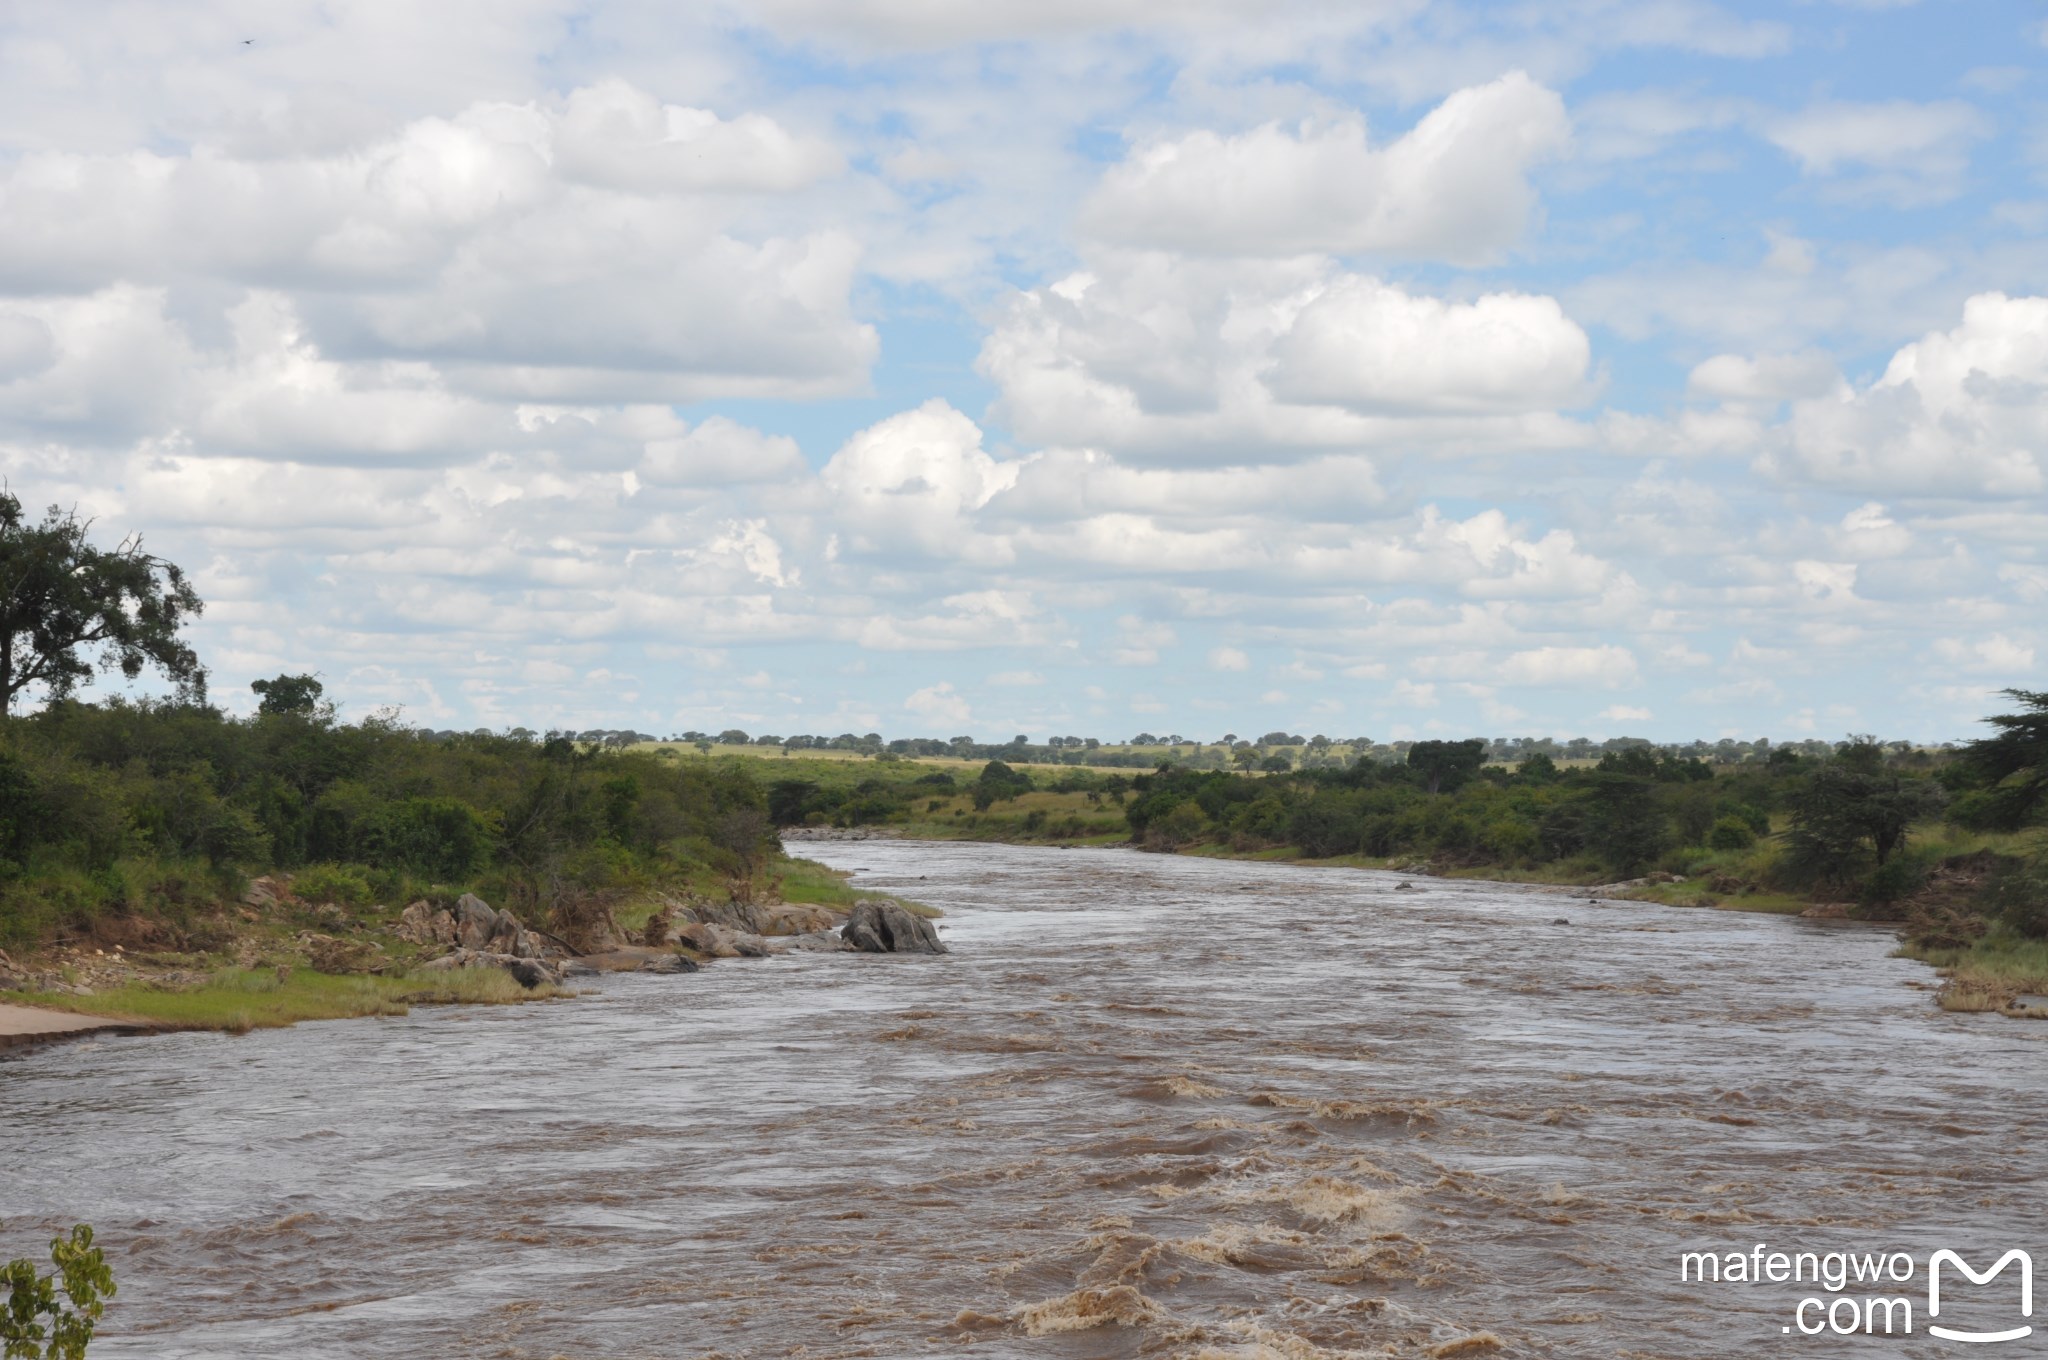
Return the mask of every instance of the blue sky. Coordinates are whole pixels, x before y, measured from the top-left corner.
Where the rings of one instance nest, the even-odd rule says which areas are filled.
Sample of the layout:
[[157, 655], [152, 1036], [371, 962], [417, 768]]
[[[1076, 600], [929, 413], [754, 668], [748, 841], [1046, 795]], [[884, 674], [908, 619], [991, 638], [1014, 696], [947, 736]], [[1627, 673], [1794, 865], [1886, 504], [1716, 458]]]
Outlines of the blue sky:
[[742, 0], [692, 7], [544, 0], [75, 6], [27, 2], [0, 16], [0, 469], [27, 501], [73, 503], [193, 569], [211, 606], [195, 639], [230, 707], [256, 676], [316, 669], [352, 714], [394, 705], [419, 724], [1047, 736], [1290, 730], [1345, 736], [1966, 737], [2002, 686], [2041, 687], [2048, 597], [2048, 33], [2038, 6], [1988, 3], [1471, 5], [1200, 0]]

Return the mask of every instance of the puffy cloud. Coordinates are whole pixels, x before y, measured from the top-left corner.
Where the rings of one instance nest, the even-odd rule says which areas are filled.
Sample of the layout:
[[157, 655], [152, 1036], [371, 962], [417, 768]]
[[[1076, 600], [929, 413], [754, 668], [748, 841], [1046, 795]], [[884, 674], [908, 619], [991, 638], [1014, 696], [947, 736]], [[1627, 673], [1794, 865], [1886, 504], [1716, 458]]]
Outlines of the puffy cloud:
[[1208, 664], [1212, 669], [1223, 672], [1247, 672], [1250, 667], [1250, 660], [1247, 654], [1241, 649], [1226, 646], [1213, 649], [1208, 656]]
[[1633, 653], [1621, 646], [1609, 644], [1598, 646], [1546, 646], [1512, 653], [1502, 663], [1498, 672], [1503, 683], [1536, 687], [1589, 686], [1612, 688], [1631, 683], [1637, 678], [1637, 664]]
[[1089, 30], [1170, 19], [1195, 7], [1150, 0], [996, 0], [965, 7], [940, 0], [755, 0], [752, 8], [771, 24], [790, 33], [811, 36], [821, 31], [885, 46], [919, 48]]
[[715, 414], [679, 435], [647, 441], [636, 475], [658, 485], [699, 487], [794, 481], [807, 470], [796, 441], [785, 436], [770, 436]]
[[[994, 410], [1019, 436], [1036, 443], [1104, 448], [1128, 462], [1246, 464], [1373, 448], [1429, 446], [1451, 451], [1571, 446], [1585, 441], [1580, 427], [1550, 408], [1581, 397], [1587, 356], [1586, 336], [1547, 298], [1496, 295], [1472, 304], [1448, 304], [1349, 273], [1324, 260], [1203, 262], [1154, 253], [1098, 260], [1096, 269], [1017, 295], [984, 344], [977, 367], [1001, 389]], [[1370, 366], [1391, 359], [1399, 364], [1392, 374], [1375, 374]]]
[[1765, 460], [1781, 476], [1860, 491], [1983, 496], [2036, 495], [2045, 485], [2040, 451], [2048, 446], [2048, 299], [1989, 293], [1969, 298], [1957, 328], [1927, 335], [1895, 352], [1882, 377], [1868, 387], [1796, 403], [1784, 447]]
[[2000, 632], [1981, 639], [1953, 638], [1937, 639], [1934, 646], [1935, 653], [1950, 665], [1969, 672], [2024, 678], [2034, 669], [2035, 649]]
[[554, 163], [565, 175], [605, 187], [657, 191], [721, 191], [780, 193], [798, 190], [841, 168], [839, 155], [823, 141], [796, 136], [772, 119], [750, 112], [728, 121], [707, 110], [665, 104], [616, 77], [570, 93], [553, 136]]
[[1203, 130], [1144, 146], [1107, 174], [1081, 216], [1084, 229], [1118, 243], [1201, 252], [1256, 255], [1375, 252], [1472, 262], [1488, 258], [1518, 241], [1535, 208], [1536, 195], [1525, 176], [1530, 166], [1564, 151], [1571, 128], [1561, 98], [1518, 71], [1452, 95], [1407, 133], [1381, 149], [1370, 146], [1363, 121], [1356, 117], [1288, 129], [1273, 123], [1234, 137]]
[[1582, 397], [1590, 351], [1588, 339], [1551, 297], [1491, 293], [1468, 305], [1412, 295], [1368, 277], [1345, 276], [1321, 292], [1300, 311], [1276, 348], [1268, 387], [1285, 400], [1336, 405], [1365, 413], [1518, 413], [1573, 404]]
[[1111, 649], [1110, 658], [1116, 665], [1135, 666], [1156, 664], [1160, 658], [1160, 650], [1176, 643], [1177, 636], [1173, 628], [1163, 623], [1145, 620], [1133, 615], [1125, 615], [1118, 620], [1120, 635], [1119, 644]]
[[1752, 357], [1732, 354], [1715, 355], [1694, 367], [1687, 380], [1688, 391], [1695, 395], [1729, 401], [1773, 403], [1796, 398], [1812, 398], [1828, 394], [1841, 380], [1834, 362], [1825, 355], [1809, 351], [1790, 354], [1765, 354]]
[[999, 463], [981, 448], [981, 429], [943, 400], [934, 398], [915, 410], [892, 416], [852, 436], [821, 469], [820, 479], [833, 498], [836, 516], [853, 529], [853, 548], [872, 556], [907, 553], [985, 561], [1008, 559], [1008, 545], [978, 534], [969, 517], [1017, 480], [1018, 465]]
[[55, 359], [54, 335], [47, 323], [37, 317], [18, 312], [0, 312], [0, 384], [35, 374], [48, 367]]
[[798, 572], [784, 565], [781, 547], [771, 535], [766, 520], [755, 519], [742, 522], [729, 522], [703, 549], [702, 556], [709, 559], [726, 558], [737, 562], [759, 583], [781, 587], [798, 584]]
[[939, 682], [912, 692], [904, 701], [903, 708], [921, 719], [945, 726], [960, 727], [972, 722], [972, 710], [966, 699], [958, 693], [950, 682]]
[[1967, 169], [1970, 145], [1990, 134], [1989, 122], [1975, 107], [1957, 100], [1926, 103], [1897, 100], [1871, 103], [1823, 102], [1773, 122], [1765, 131], [1770, 140], [1798, 160], [1807, 173], [1823, 177], [1852, 172], [1851, 188], [1860, 193], [1912, 204], [1954, 196]]
[[860, 248], [843, 231], [737, 232], [738, 197], [800, 189], [837, 165], [836, 153], [757, 114], [726, 120], [704, 110], [662, 105], [618, 80], [571, 93], [563, 105], [479, 103], [452, 117], [423, 117], [347, 151], [242, 157], [205, 144], [181, 153], [35, 151], [0, 168], [0, 231], [11, 244], [0, 260], [0, 291], [89, 294], [128, 284], [226, 283], [281, 291], [299, 298], [302, 320], [322, 346], [438, 362], [452, 381], [486, 391], [546, 399], [626, 397], [690, 400], [712, 395], [819, 395], [856, 386], [875, 355], [875, 332], [851, 318], [848, 297]]

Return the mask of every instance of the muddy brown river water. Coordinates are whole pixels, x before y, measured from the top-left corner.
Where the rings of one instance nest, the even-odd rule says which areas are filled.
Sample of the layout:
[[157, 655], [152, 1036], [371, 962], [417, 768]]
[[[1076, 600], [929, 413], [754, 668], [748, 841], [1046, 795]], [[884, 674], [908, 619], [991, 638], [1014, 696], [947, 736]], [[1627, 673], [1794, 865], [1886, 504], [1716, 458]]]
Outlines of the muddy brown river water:
[[[943, 906], [948, 957], [797, 956], [720, 964], [693, 977], [608, 977], [600, 995], [543, 1006], [441, 1010], [251, 1034], [89, 1040], [0, 1059], [0, 1258], [30, 1251], [74, 1219], [98, 1224], [122, 1289], [92, 1355], [110, 1357], [1022, 1357], [1637, 1356], [2042, 1354], [2041, 1337], [1985, 1348], [1929, 1337], [1924, 1273], [1880, 1291], [1913, 1301], [1912, 1337], [1787, 1331], [1814, 1284], [1680, 1281], [1683, 1251], [1966, 1252], [1981, 1266], [2010, 1246], [2047, 1257], [2044, 1024], [1940, 1012], [1887, 933], [1773, 917], [1578, 900], [1500, 885], [1178, 858], [1122, 852], [876, 841], [802, 847], [873, 886]], [[2016, 1292], [1950, 1284], [1940, 1321], [1989, 1326], [2017, 1313]]]

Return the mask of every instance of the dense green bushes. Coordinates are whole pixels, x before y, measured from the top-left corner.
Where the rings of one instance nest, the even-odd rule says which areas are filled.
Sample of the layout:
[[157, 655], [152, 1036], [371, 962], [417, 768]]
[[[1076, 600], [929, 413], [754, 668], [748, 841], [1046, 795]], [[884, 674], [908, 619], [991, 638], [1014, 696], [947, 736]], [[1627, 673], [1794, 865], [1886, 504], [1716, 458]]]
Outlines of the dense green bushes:
[[175, 928], [237, 893], [248, 875], [304, 869], [328, 900], [389, 899], [431, 888], [481, 887], [495, 900], [544, 916], [566, 900], [614, 894], [676, 875], [746, 873], [774, 844], [765, 795], [746, 765], [596, 749], [559, 737], [543, 740], [483, 734], [437, 737], [377, 719], [344, 725], [317, 704], [238, 720], [200, 705], [113, 700], [103, 704], [55, 703], [39, 714], [0, 721], [0, 945], [28, 944], [111, 913], [149, 916]]
[[1635, 749], [1609, 754], [1596, 767], [1562, 770], [1549, 760], [1530, 760], [1520, 769], [1458, 762], [1464, 744], [1446, 743], [1420, 766], [1373, 763], [1263, 777], [1167, 768], [1139, 778], [1127, 815], [1135, 840], [1159, 850], [1214, 843], [1241, 852], [1290, 846], [1311, 857], [1425, 858], [1452, 866], [1537, 870], [1552, 866], [1583, 875], [1630, 877], [1657, 866], [1691, 868], [1752, 853], [1778, 813], [1803, 846], [1824, 845], [1825, 854], [1763, 856], [1773, 888], [1849, 887], [1885, 869], [1866, 896], [1887, 901], [1910, 885], [1913, 866], [1892, 856], [1911, 821], [1940, 807], [1942, 790], [1921, 771], [1891, 768], [1876, 748], [1851, 747], [1834, 760], [1751, 766], [1717, 776], [1706, 763]]

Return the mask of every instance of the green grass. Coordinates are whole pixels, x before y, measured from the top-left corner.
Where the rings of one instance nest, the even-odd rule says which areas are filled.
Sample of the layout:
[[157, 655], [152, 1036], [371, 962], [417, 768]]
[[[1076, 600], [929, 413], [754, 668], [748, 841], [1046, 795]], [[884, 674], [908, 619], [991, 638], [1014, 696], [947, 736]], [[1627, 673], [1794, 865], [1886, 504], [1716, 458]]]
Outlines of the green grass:
[[2004, 1010], [2017, 995], [2048, 993], [2048, 941], [2018, 937], [1996, 928], [1967, 949], [1930, 949], [1908, 943], [1901, 946], [1896, 955], [1929, 963], [1947, 978], [1939, 997], [1943, 1009], [1959, 1011]]
[[66, 1011], [143, 1022], [169, 1029], [237, 1032], [290, 1025], [299, 1021], [406, 1014], [412, 1004], [503, 1004], [570, 995], [560, 988], [526, 989], [504, 971], [494, 968], [412, 972], [400, 975], [327, 975], [303, 968], [285, 970], [232, 968], [221, 971], [201, 986], [176, 991], [135, 984], [84, 996], [48, 993], [22, 993], [21, 1002]]
[[913, 914], [932, 919], [941, 918], [944, 913], [939, 909], [896, 895], [854, 888], [848, 883], [846, 874], [811, 860], [793, 858], [779, 872], [781, 897], [786, 902], [810, 905], [822, 905], [850, 911], [861, 900], [888, 898], [897, 902]]

